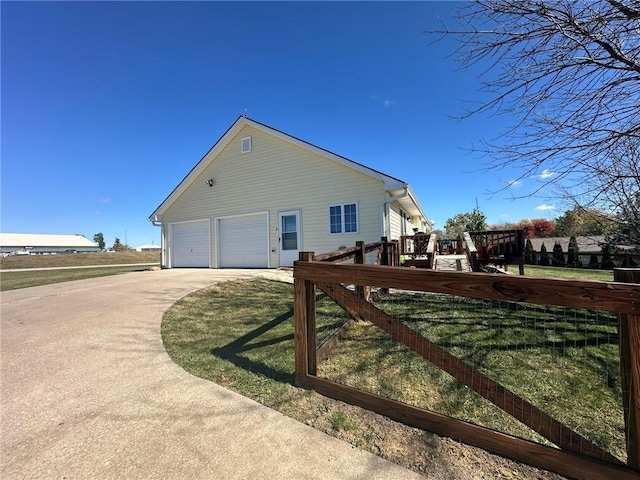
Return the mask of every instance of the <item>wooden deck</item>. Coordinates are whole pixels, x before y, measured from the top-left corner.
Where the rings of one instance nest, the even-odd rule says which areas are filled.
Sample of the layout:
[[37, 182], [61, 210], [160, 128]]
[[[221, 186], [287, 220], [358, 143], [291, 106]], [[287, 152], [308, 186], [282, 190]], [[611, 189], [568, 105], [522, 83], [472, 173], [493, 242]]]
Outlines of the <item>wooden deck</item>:
[[458, 271], [471, 272], [472, 270], [466, 255], [452, 254], [454, 255], [436, 255], [435, 264], [435, 270], [442, 271]]

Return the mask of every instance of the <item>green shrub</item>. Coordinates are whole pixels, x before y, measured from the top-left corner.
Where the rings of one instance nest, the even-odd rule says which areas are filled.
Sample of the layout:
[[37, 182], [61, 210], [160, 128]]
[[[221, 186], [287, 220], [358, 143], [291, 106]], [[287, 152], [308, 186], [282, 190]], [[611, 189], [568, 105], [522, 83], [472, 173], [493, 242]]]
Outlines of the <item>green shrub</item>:
[[550, 266], [550, 261], [548, 253], [546, 247], [544, 243], [542, 243], [540, 251], [540, 260], [539, 265], [542, 266]]
[[568, 247], [567, 263], [567, 267], [574, 268], [580, 268], [582, 265], [580, 260], [579, 251], [579, 247], [575, 236], [571, 236]]
[[564, 254], [561, 245], [557, 241], [554, 245], [553, 250], [552, 265], [555, 267], [561, 267], [566, 266]]
[[601, 267], [602, 269], [611, 270], [616, 267], [612, 259], [612, 256], [614, 252], [614, 247], [610, 244], [604, 244], [602, 251], [602, 262]]
[[525, 248], [525, 264], [531, 265], [535, 265], [535, 253], [531, 240], [527, 237]]

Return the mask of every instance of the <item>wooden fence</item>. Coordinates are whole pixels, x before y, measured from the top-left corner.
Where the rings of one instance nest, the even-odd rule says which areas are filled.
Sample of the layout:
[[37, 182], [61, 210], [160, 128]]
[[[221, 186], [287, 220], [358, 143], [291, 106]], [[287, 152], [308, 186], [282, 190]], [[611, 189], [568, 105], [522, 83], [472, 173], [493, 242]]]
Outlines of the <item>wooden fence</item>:
[[[616, 282], [572, 281], [508, 276], [496, 279], [495, 275], [476, 273], [444, 272], [379, 265], [345, 264], [328, 263], [325, 255], [315, 258], [312, 252], [301, 252], [300, 259], [294, 266], [295, 308], [295, 381], [298, 386], [315, 390], [324, 395], [372, 410], [400, 422], [459, 440], [505, 457], [577, 479], [637, 479], [640, 471], [640, 345], [640, 270], [616, 270]], [[510, 302], [592, 309], [618, 313], [621, 371], [623, 388], [627, 459], [626, 464], [589, 440], [410, 328], [400, 320], [382, 311], [366, 299], [366, 291], [372, 287], [433, 293]], [[337, 383], [317, 375], [317, 363], [329, 354], [325, 346], [322, 352], [316, 351], [316, 287], [328, 296], [355, 320], [367, 320], [380, 329], [497, 406], [557, 446], [553, 448], [449, 417]], [[337, 343], [342, 330], [334, 336], [333, 344]], [[354, 292], [344, 285], [355, 285]], [[377, 245], [380, 251], [387, 250], [383, 245]], [[366, 248], [361, 243], [360, 252]]]

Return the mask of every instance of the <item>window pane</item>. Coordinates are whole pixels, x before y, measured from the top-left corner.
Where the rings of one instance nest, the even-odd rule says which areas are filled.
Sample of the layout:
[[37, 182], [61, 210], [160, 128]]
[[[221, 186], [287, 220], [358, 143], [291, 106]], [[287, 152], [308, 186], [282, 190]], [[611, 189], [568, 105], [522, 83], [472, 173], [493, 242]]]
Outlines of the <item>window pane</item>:
[[346, 233], [350, 233], [357, 232], [357, 213], [356, 204], [349, 204], [344, 206], [345, 210], [345, 220], [344, 229]]
[[297, 245], [297, 233], [293, 232], [294, 233], [283, 233], [282, 236], [282, 243], [283, 241], [282, 249], [285, 250], [297, 250], [298, 246]]
[[342, 206], [330, 206], [330, 233], [342, 233]]
[[282, 223], [283, 223], [282, 227], [283, 233], [297, 232], [296, 223], [296, 215], [288, 215], [282, 217]]

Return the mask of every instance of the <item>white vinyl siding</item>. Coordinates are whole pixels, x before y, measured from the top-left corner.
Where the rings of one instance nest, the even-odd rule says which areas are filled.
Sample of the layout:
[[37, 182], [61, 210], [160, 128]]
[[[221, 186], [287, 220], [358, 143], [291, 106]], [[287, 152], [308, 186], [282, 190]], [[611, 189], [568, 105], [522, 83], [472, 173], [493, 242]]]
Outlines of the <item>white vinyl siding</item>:
[[390, 207], [390, 239], [399, 239], [401, 235], [413, 235], [413, 230], [414, 226], [410, 220], [410, 218], [397, 204], [392, 204]]
[[[163, 223], [206, 216], [210, 218], [246, 214], [258, 211], [269, 210], [269, 250], [271, 267], [279, 266], [278, 227], [278, 211], [299, 210], [304, 220], [301, 230], [301, 243], [306, 251], [313, 251], [319, 254], [334, 250], [343, 245], [353, 246], [359, 240], [370, 242], [379, 240], [382, 234], [380, 215], [381, 206], [385, 199], [385, 189], [382, 181], [337, 163], [318, 154], [285, 141], [250, 126], [244, 126], [236, 136], [178, 199], [163, 213]], [[344, 233], [338, 237], [330, 234], [328, 206], [353, 203], [357, 199], [358, 233]], [[241, 139], [251, 135], [253, 152], [250, 156], [241, 153]], [[215, 178], [215, 184], [210, 188], [206, 183], [206, 179]], [[212, 242], [212, 258], [217, 258], [216, 245]]]

